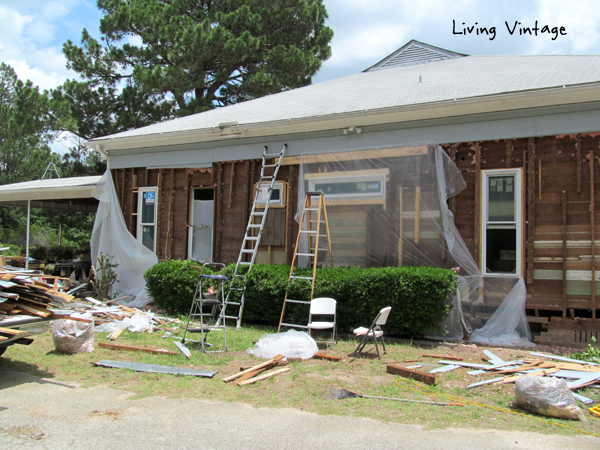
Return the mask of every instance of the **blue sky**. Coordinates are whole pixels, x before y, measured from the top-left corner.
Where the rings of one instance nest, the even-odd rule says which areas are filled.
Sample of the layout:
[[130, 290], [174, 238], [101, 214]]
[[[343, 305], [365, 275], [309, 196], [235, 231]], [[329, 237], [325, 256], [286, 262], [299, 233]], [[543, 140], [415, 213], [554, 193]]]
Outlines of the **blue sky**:
[[[356, 73], [370, 66], [412, 39], [467, 54], [554, 54], [559, 53], [600, 54], [600, 9], [595, 1], [585, 0], [560, 1], [552, 0], [499, 1], [495, 0], [324, 0], [330, 17], [328, 23], [335, 33], [332, 45], [333, 54], [315, 78], [316, 82]], [[66, 69], [61, 45], [68, 39], [78, 43], [84, 27], [97, 36], [101, 12], [97, 9], [95, 0], [0, 0], [0, 60], [14, 67], [20, 78], [30, 79], [43, 88], [51, 88], [76, 75]], [[514, 25], [515, 21], [521, 22], [521, 26], [533, 27], [537, 19], [540, 26], [565, 27], [567, 35], [553, 40], [550, 34], [531, 36], [510, 35], [504, 22]], [[453, 19], [460, 30], [465, 26], [496, 27], [496, 37], [475, 34], [459, 35], [453, 34]]]

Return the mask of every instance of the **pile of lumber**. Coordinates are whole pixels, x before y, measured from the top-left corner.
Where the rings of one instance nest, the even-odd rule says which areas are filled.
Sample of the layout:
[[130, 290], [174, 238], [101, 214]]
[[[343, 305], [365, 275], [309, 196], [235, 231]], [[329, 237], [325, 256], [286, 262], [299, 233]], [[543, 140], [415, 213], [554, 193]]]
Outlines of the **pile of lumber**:
[[[564, 379], [568, 388], [573, 391], [585, 387], [595, 385], [600, 386], [600, 364], [593, 363], [549, 354], [531, 352], [529, 357], [517, 360], [505, 361], [489, 350], [483, 350], [488, 359], [487, 364], [458, 361], [459, 358], [451, 358], [439, 359], [437, 366], [428, 372], [422, 372], [414, 370], [423, 366], [422, 364], [404, 367], [388, 363], [388, 372], [415, 379], [430, 384], [437, 384], [439, 373], [460, 369], [468, 369], [467, 374], [486, 378], [471, 384], [467, 388], [473, 388], [489, 384], [504, 384], [513, 383], [520, 378], [526, 376], [550, 376]], [[574, 397], [586, 404], [594, 403], [593, 400], [573, 392]]]
[[[278, 365], [287, 364], [287, 361], [282, 361], [285, 357], [282, 355], [278, 355], [273, 358], [255, 366], [245, 369], [240, 372], [223, 379], [223, 381], [227, 383], [236, 380], [235, 384], [238, 386], [242, 386], [254, 383], [282, 373], [288, 372], [292, 369], [286, 367], [269, 372], [266, 371]], [[265, 373], [261, 375], [264, 371]]]
[[53, 278], [31, 273], [27, 271], [20, 272], [2, 269], [0, 273], [0, 319], [20, 315], [37, 316], [50, 319], [63, 317], [55, 314], [50, 308], [63, 308], [75, 298], [61, 291], [56, 277], [53, 284], [47, 283], [44, 279]]

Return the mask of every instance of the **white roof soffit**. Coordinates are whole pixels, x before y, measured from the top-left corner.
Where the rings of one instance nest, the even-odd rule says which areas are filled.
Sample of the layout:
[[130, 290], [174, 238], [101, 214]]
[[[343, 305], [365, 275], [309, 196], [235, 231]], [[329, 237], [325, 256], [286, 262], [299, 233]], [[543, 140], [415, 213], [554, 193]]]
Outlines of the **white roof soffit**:
[[91, 140], [87, 145], [106, 152], [139, 148], [290, 134], [331, 130], [341, 128], [407, 122], [422, 120], [600, 101], [600, 56], [557, 55], [553, 56], [470, 56], [423, 64], [361, 73], [304, 87], [209, 111], [145, 127]]
[[100, 180], [102, 176], [90, 176], [86, 177], [79, 177], [55, 179], [37, 180], [0, 186], [0, 202], [5, 202], [47, 200], [66, 200], [73, 199], [92, 198], [92, 191]]

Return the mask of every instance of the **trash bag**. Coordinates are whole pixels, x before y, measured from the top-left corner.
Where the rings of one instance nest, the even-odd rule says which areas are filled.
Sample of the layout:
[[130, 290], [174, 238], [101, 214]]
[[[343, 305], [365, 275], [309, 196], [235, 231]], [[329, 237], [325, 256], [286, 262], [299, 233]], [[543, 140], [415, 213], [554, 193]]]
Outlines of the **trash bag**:
[[317, 353], [318, 349], [317, 343], [310, 335], [305, 332], [299, 332], [294, 330], [290, 330], [285, 333], [271, 334], [264, 334], [255, 345], [255, 347], [247, 350], [247, 352], [257, 357], [265, 359], [270, 359], [279, 354], [283, 355], [287, 358], [293, 358], [310, 359]]
[[584, 414], [583, 410], [577, 406], [575, 398], [567, 386], [564, 380], [553, 377], [523, 376], [516, 381], [514, 388], [516, 405], [525, 410], [546, 416], [567, 419], [587, 421]]
[[72, 313], [73, 317], [83, 318], [92, 321], [88, 323], [65, 319], [56, 320], [52, 324], [52, 332], [55, 348], [58, 353], [63, 353], [70, 354], [94, 352], [94, 320], [92, 314], [88, 313], [80, 314]]

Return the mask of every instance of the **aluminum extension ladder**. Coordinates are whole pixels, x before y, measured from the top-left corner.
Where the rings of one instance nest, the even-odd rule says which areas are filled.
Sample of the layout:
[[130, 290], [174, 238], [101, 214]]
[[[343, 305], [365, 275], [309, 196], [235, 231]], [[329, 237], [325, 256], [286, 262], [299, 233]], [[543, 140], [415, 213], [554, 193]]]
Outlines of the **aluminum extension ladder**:
[[[245, 300], [246, 282], [247, 277], [255, 262], [269, 207], [276, 178], [287, 148], [285, 143], [280, 152], [269, 154], [267, 145], [264, 149], [260, 177], [257, 185], [253, 204], [245, 234], [225, 302], [225, 309], [229, 306], [238, 307], [237, 314], [224, 315], [223, 324], [226, 319], [236, 319], [236, 329], [240, 329]], [[266, 162], [273, 159], [277, 160], [270, 164]], [[264, 210], [258, 211], [262, 206], [264, 201]], [[245, 271], [240, 270], [242, 266], [247, 267]], [[260, 195], [266, 193], [265, 198]], [[267, 175], [267, 171], [272, 173]]]
[[[286, 307], [288, 303], [305, 304], [310, 304], [313, 298], [316, 271], [318, 263], [319, 241], [321, 230], [321, 224], [325, 224], [325, 233], [327, 240], [328, 253], [331, 267], [334, 267], [331, 245], [331, 241], [324, 196], [322, 192], [307, 192], [299, 226], [299, 231], [293, 256], [289, 278], [278, 328], [278, 334], [282, 326], [286, 327], [307, 329], [308, 325], [288, 323], [284, 323]], [[310, 299], [306, 300], [292, 299], [288, 298], [290, 284], [297, 280], [311, 283]], [[299, 276], [295, 275], [294, 270], [298, 263], [298, 257], [307, 257], [312, 260], [312, 276], [308, 277]], [[308, 253], [298, 252], [302, 235], [308, 237]], [[313, 197], [318, 197], [317, 205], [313, 207]], [[316, 219], [313, 217], [316, 213]]]
[[[226, 328], [224, 324], [220, 325], [219, 323], [224, 317], [225, 310], [224, 291], [224, 285], [228, 279], [224, 274], [225, 269], [225, 265], [221, 263], [205, 263], [201, 268], [201, 272], [198, 281], [190, 310], [181, 344], [185, 345], [187, 333], [201, 333], [201, 340], [202, 352], [207, 353], [212, 353], [225, 352], [227, 348]], [[207, 340], [208, 333], [214, 330], [222, 331], [223, 335], [223, 345], [221, 350], [207, 350], [207, 347], [213, 346]], [[221, 275], [204, 274], [205, 267], [221, 267]], [[199, 327], [190, 322], [197, 321], [199, 318], [200, 323]], [[209, 293], [209, 289], [214, 292]]]

